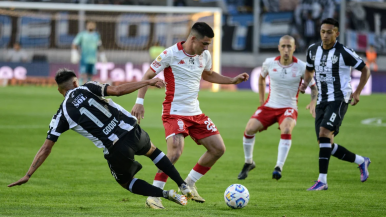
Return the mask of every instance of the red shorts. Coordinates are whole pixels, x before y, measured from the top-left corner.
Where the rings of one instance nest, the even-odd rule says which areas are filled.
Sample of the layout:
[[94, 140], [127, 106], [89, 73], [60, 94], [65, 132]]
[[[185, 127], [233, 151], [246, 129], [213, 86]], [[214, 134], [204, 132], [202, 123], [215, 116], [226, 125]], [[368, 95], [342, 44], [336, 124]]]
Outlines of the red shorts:
[[219, 134], [219, 132], [214, 124], [209, 117], [204, 114], [192, 116], [186, 116], [172, 115], [164, 116], [162, 117], [163, 123], [165, 130], [166, 139], [174, 135], [179, 134], [183, 134], [184, 137], [190, 135], [193, 140], [199, 145], [201, 144], [197, 141], [199, 140], [213, 135]]
[[289, 117], [295, 120], [295, 122], [296, 122], [298, 114], [296, 109], [290, 108], [272, 108], [264, 106], [260, 106], [252, 116], [251, 118], [252, 118], [256, 119], [260, 121], [264, 127], [264, 129], [260, 131], [266, 130], [269, 126], [270, 126], [278, 121], [279, 125], [280, 125], [285, 118]]

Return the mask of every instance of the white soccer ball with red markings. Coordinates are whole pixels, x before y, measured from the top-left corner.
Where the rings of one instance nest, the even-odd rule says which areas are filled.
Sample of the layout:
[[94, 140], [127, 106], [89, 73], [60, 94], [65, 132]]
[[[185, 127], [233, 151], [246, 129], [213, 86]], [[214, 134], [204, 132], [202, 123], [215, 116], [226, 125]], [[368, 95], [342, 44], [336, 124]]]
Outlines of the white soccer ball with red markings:
[[240, 184], [231, 184], [226, 190], [224, 194], [224, 199], [226, 204], [231, 208], [235, 209], [239, 209], [243, 208], [248, 204], [249, 200], [249, 192], [246, 187]]

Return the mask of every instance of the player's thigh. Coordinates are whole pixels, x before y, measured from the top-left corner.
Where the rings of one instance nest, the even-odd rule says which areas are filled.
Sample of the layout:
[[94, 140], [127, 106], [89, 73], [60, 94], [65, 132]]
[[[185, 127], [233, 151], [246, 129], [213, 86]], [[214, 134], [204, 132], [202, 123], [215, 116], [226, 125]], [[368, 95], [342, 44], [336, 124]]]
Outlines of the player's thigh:
[[322, 121], [324, 117], [325, 111], [325, 107], [327, 106], [323, 103], [318, 105], [317, 105], [315, 109], [316, 116], [315, 117], [315, 131], [317, 140], [319, 140], [319, 134]]
[[109, 154], [104, 155], [106, 159], [112, 175], [116, 180], [119, 184], [124, 185], [131, 181], [135, 174], [142, 168], [141, 164], [134, 160], [135, 151], [130, 147], [126, 144], [122, 142], [122, 143], [117, 142], [111, 150], [109, 150]]
[[184, 138], [185, 138], [183, 134], [175, 134], [177, 135], [170, 136], [167, 140], [167, 151], [168, 155], [172, 154], [181, 155], [183, 151], [184, 147]]
[[[278, 116], [279, 116], [281, 111], [277, 109], [272, 108], [264, 106], [260, 106], [251, 117], [251, 119], [250, 120], [252, 124], [256, 124], [253, 126], [257, 128], [253, 129], [250, 129], [252, 130], [248, 133], [248, 132], [249, 131], [245, 132], [250, 135], [255, 133], [259, 131], [259, 132], [267, 129], [268, 127], [277, 122]], [[251, 121], [251, 120], [254, 119], [258, 121], [259, 122]], [[261, 129], [260, 123], [263, 127]], [[247, 123], [247, 127], [248, 129], [248, 125]]]
[[248, 122], [245, 129], [245, 133], [249, 135], [256, 134], [258, 132], [263, 130], [264, 128], [263, 124], [257, 119], [253, 118], [250, 118]]
[[281, 134], [291, 134], [296, 124], [296, 120], [294, 118], [290, 117], [287, 117], [283, 119], [279, 126], [281, 131]]
[[199, 140], [198, 142], [204, 146], [209, 152], [214, 153], [214, 154], [219, 156], [223, 155], [226, 149], [225, 146], [224, 142], [220, 134], [216, 134]]

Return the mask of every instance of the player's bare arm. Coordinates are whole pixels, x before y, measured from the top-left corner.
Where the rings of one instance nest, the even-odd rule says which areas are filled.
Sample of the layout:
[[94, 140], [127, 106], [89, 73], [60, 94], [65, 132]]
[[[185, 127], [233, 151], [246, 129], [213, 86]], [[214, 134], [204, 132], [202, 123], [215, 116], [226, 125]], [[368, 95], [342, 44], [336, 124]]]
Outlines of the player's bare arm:
[[244, 73], [240, 74], [233, 78], [221, 75], [218, 73], [211, 70], [210, 71], [204, 70], [202, 76], [203, 79], [207, 81], [212, 83], [225, 84], [238, 84], [249, 79], [249, 75], [246, 73]]
[[304, 82], [300, 85], [299, 90], [303, 93], [304, 93], [308, 86], [314, 76], [314, 70], [311, 71], [307, 69], [305, 71]]
[[263, 105], [265, 100], [265, 94], [266, 82], [265, 78], [260, 75], [259, 78], [258, 84], [259, 92], [259, 99], [260, 105]]
[[163, 80], [162, 80], [158, 78], [153, 78], [155, 79], [146, 80], [144, 81], [127, 83], [117, 86], [109, 86], [107, 87], [107, 91], [108, 95], [113, 96], [120, 96], [124, 95], [129, 94], [143, 87], [148, 86], [154, 86], [158, 88], [160, 88], [164, 87], [164, 85]]
[[[144, 110], [143, 101], [148, 88], [147, 84], [146, 86], [144, 86], [138, 91], [137, 100], [136, 104], [133, 107], [131, 113], [133, 115], [137, 118], [139, 124], [140, 124], [140, 120], [144, 118]], [[142, 78], [142, 81], [147, 81], [155, 77], [157, 75], [149, 68]]]
[[8, 187], [12, 187], [17, 185], [21, 185], [27, 183], [32, 175], [43, 163], [44, 162], [51, 152], [52, 148], [55, 143], [55, 142], [46, 139], [44, 143], [40, 149], [37, 153], [28, 171], [25, 176], [16, 182], [13, 183], [8, 185]]
[[363, 67], [361, 71], [362, 72], [361, 74], [360, 81], [356, 90], [352, 95], [351, 97], [352, 101], [351, 100], [351, 105], [355, 106], [359, 101], [360, 99], [360, 94], [367, 82], [369, 78], [371, 73], [370, 74], [370, 69], [366, 66]]

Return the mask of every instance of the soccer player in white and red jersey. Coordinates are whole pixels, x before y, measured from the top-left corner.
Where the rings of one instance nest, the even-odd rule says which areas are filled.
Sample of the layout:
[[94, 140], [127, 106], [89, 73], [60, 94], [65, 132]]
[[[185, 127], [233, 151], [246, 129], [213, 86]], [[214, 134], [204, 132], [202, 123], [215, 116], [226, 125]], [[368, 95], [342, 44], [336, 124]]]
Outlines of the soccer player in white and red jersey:
[[[297, 109], [298, 96], [299, 92], [298, 89], [304, 77], [306, 66], [304, 62], [296, 58], [293, 54], [295, 50], [295, 41], [293, 37], [286, 35], [280, 38], [278, 48], [280, 56], [271, 58], [267, 58], [263, 64], [261, 74], [259, 78], [259, 88], [260, 106], [252, 116], [247, 124], [244, 134], [243, 143], [245, 158], [245, 164], [237, 179], [244, 179], [248, 176], [248, 172], [256, 167], [253, 158], [253, 151], [255, 140], [255, 134], [265, 130], [270, 126], [277, 122], [281, 131], [281, 136], [279, 144], [277, 162], [272, 175], [273, 178], [278, 180], [282, 177], [281, 172], [291, 146], [292, 141], [291, 134], [294, 127], [295, 127], [298, 114]], [[318, 92], [313, 79], [310, 83], [311, 91], [310, 113], [315, 117], [315, 106]], [[268, 98], [264, 102], [266, 82], [265, 84], [266, 75], [270, 78], [270, 86]]]
[[[193, 200], [202, 203], [206, 201], [198, 194], [195, 186], [195, 182], [208, 172], [215, 163], [225, 152], [225, 145], [215, 125], [209, 117], [203, 114], [199, 106], [198, 95], [201, 78], [212, 83], [227, 84], [236, 84], [248, 80], [249, 76], [247, 73], [243, 73], [233, 78], [223, 76], [211, 70], [212, 64], [211, 56], [208, 48], [212, 41], [214, 33], [211, 27], [205, 23], [201, 22], [197, 22], [192, 27], [189, 36], [185, 42], [180, 42], [168, 48], [157, 57], [152, 63], [149, 70], [144, 75], [143, 80], [147, 80], [152, 78], [164, 70], [164, 74], [166, 85], [166, 95], [163, 105], [162, 119], [165, 130], [165, 135], [167, 143], [167, 156], [173, 164], [177, 161], [182, 153], [184, 146], [184, 138], [189, 135], [197, 144], [202, 145], [207, 149], [190, 172], [186, 180], [193, 193]], [[144, 116], [144, 112], [143, 101], [147, 88], [139, 89], [137, 101], [132, 110], [132, 114], [136, 116], [139, 122]], [[164, 172], [159, 170], [155, 177], [153, 185], [163, 189], [168, 177]], [[159, 198], [153, 197], [149, 197], [146, 201], [146, 205], [151, 208], [158, 209], [164, 208]]]

